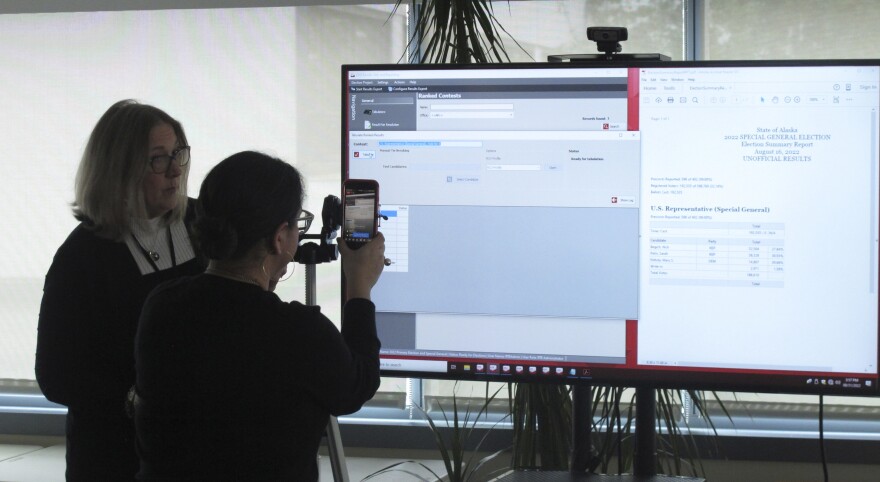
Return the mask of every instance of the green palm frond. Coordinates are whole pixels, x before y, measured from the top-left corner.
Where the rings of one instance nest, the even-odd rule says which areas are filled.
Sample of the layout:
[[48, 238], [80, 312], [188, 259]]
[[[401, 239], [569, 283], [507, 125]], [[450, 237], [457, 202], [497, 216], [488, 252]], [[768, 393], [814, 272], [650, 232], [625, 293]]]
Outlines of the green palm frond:
[[[413, 63], [452, 63], [456, 64], [510, 62], [503, 41], [504, 36], [525, 52], [521, 45], [508, 33], [496, 18], [493, 3], [489, 0], [409, 0], [412, 7], [417, 10], [418, 16], [407, 45], [407, 53], [401, 58]], [[407, 0], [397, 0], [393, 9], [394, 13]]]
[[447, 474], [445, 479], [440, 477], [423, 464], [412, 461], [398, 462], [372, 474], [365, 480], [393, 472], [402, 472], [412, 476], [416, 474], [404, 466], [415, 464], [431, 474], [436, 481], [465, 482], [472, 480], [477, 472], [506, 450], [502, 450], [476, 460], [479, 450], [489, 435], [490, 431], [506, 420], [506, 416], [495, 422], [478, 441], [473, 449], [469, 450], [470, 443], [480, 420], [485, 419], [491, 403], [504, 387], [500, 387], [493, 393], [489, 393], [488, 384], [484, 399], [479, 401], [472, 397], [466, 397], [463, 406], [456, 395], [458, 383], [453, 386], [452, 409], [448, 411], [438, 399], [436, 406], [442, 417], [442, 421], [435, 421], [422, 406], [415, 406], [424, 417], [431, 431]]
[[[701, 449], [694, 435], [689, 432], [687, 420], [680, 415], [685, 395], [689, 396], [698, 416], [703, 419], [716, 436], [717, 431], [708, 411], [706, 393], [690, 390], [656, 389], [656, 399], [655, 416], [660, 428], [656, 436], [658, 473], [674, 475], [704, 476], [705, 470], [702, 464]], [[635, 394], [628, 400], [626, 414], [620, 413], [625, 387], [594, 387], [592, 402], [593, 417], [592, 442], [597, 456], [590, 471], [606, 473], [616, 464], [618, 473], [630, 472], [632, 468], [635, 443]], [[732, 418], [723, 402], [714, 391], [711, 395], [727, 418]], [[718, 451], [717, 445], [713, 445], [711, 450]]]
[[[443, 479], [426, 465], [420, 462], [412, 460], [408, 460], [395, 463], [385, 467], [369, 475], [361, 480], [362, 482], [391, 473], [403, 473], [413, 478], [411, 480], [422, 482], [441, 481]], [[431, 479], [424, 478], [421, 474], [409, 468], [410, 465], [418, 467], [419, 470], [424, 470], [430, 474], [435, 478]]]
[[513, 428], [513, 457], [512, 464], [515, 469], [567, 470], [571, 445], [571, 425], [572, 403], [569, 387], [562, 385], [554, 385], [519, 383], [515, 385], [511, 408]]

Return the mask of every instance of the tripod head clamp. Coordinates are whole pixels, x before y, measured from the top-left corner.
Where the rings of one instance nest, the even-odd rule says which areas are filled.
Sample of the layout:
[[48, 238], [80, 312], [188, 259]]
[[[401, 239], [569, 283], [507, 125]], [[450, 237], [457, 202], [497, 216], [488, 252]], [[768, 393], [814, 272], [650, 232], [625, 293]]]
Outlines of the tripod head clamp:
[[309, 242], [300, 244], [295, 254], [293, 262], [306, 265], [314, 265], [338, 260], [338, 245], [332, 242], [338, 237], [336, 231], [341, 227], [342, 213], [342, 207], [340, 199], [333, 195], [327, 195], [324, 200], [321, 216], [322, 220], [321, 234], [303, 234], [300, 239], [310, 239], [319, 240], [319, 243]]

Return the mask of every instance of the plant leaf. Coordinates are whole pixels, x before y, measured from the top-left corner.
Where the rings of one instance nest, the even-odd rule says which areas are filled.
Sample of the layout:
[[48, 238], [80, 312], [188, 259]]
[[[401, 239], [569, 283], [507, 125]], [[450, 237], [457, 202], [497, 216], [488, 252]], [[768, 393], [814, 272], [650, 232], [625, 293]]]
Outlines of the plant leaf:
[[[531, 57], [500, 23], [495, 15], [493, 2], [489, 0], [426, 0], [419, 4], [412, 0], [410, 4], [417, 13], [417, 18], [413, 31], [406, 45], [406, 51], [401, 57], [411, 62], [428, 63], [481, 63], [510, 61], [502, 39], [502, 35], [513, 41], [517, 47]], [[405, 0], [396, 0], [390, 17], [394, 15]]]
[[430, 482], [430, 480], [422, 477], [416, 473], [407, 469], [401, 468], [402, 465], [409, 464], [417, 465], [422, 467], [434, 477], [436, 481], [442, 480], [443, 479], [426, 465], [420, 462], [412, 460], [408, 460], [395, 463], [385, 467], [360, 480], [363, 482], [388, 473], [397, 472], [405, 473], [414, 477], [419, 481]]

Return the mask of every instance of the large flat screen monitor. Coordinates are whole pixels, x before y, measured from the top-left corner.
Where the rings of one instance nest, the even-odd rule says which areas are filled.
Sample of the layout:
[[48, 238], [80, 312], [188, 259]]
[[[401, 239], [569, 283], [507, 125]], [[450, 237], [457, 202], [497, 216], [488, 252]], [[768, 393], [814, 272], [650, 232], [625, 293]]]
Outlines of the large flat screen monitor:
[[378, 180], [387, 258], [392, 259], [375, 290], [383, 375], [504, 381], [525, 381], [870, 395], [878, 393], [878, 110], [880, 106], [880, 61], [728, 62], [545, 63], [478, 66], [348, 65], [343, 67], [342, 177]]

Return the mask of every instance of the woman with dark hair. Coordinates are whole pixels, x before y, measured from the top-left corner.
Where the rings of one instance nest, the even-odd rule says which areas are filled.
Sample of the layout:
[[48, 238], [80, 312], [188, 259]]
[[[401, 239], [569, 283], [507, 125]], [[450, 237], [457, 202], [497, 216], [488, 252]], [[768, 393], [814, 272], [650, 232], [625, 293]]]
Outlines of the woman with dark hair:
[[199, 195], [200, 211], [195, 227], [197, 245], [211, 259], [205, 274], [175, 280], [158, 287], [145, 302], [137, 334], [135, 359], [137, 374], [135, 416], [141, 465], [140, 480], [317, 480], [317, 450], [330, 416], [352, 413], [373, 396], [379, 385], [379, 341], [376, 335], [375, 308], [369, 296], [384, 267], [384, 239], [381, 235], [354, 252], [340, 242], [347, 293], [341, 332], [315, 307], [280, 300], [272, 291], [294, 257], [301, 234], [307, 230], [313, 215], [302, 210], [303, 182], [296, 169], [282, 161], [257, 152], [239, 152], [214, 167], [203, 182]]
[[205, 266], [195, 255], [188, 232], [190, 212], [186, 191], [190, 151], [182, 125], [160, 109], [126, 99], [111, 106], [95, 125], [85, 148], [75, 180], [74, 216], [81, 222], [59, 248], [47, 273], [39, 318], [35, 370], [38, 383], [47, 399], [67, 406], [67, 480], [133, 480], [138, 469], [133, 422], [125, 413], [126, 396], [135, 379], [133, 351], [136, 326], [144, 299], [157, 284], [176, 277], [201, 272]]

